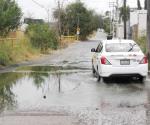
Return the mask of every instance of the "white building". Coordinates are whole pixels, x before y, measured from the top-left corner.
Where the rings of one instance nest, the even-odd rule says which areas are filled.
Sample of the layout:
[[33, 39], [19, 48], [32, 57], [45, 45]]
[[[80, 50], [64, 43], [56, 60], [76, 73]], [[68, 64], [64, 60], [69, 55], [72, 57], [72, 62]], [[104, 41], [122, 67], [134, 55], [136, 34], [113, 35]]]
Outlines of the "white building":
[[[130, 26], [132, 30], [133, 31], [137, 30], [137, 37], [140, 37], [146, 35], [146, 31], [147, 27], [146, 29], [147, 25], [147, 10], [132, 10], [130, 13]], [[134, 33], [132, 31], [132, 34]], [[134, 30], [133, 28], [134, 28], [135, 28]]]
[[[127, 38], [131, 39], [129, 38], [131, 38], [135, 40], [140, 37], [143, 36], [147, 35], [146, 34], [147, 28], [146, 29], [147, 25], [147, 10], [143, 10], [131, 9], [130, 12], [130, 18], [128, 22], [127, 20]], [[117, 28], [117, 36], [120, 38], [124, 38], [124, 25], [122, 19], [121, 21]]]

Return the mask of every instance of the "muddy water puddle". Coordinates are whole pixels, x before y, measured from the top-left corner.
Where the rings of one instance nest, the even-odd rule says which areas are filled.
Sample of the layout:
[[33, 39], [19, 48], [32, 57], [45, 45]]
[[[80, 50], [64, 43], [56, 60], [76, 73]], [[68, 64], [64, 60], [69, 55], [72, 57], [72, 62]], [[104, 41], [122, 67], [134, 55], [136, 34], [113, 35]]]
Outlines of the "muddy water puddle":
[[52, 66], [35, 66], [21, 67], [16, 70], [17, 71], [28, 71], [26, 70], [35, 71], [46, 71], [44, 72], [48, 71], [46, 72], [51, 71], [66, 70], [91, 70], [89, 68], [85, 68], [72, 66], [56, 66], [50, 65]]
[[56, 103], [52, 103], [52, 105], [61, 105], [62, 98], [61, 96], [66, 93], [68, 93], [75, 90], [79, 87], [81, 83], [78, 78], [84, 69], [76, 67], [46, 66], [33, 66], [31, 67], [23, 67], [19, 68], [13, 72], [0, 74], [0, 111], [7, 110], [12, 110], [28, 108], [34, 108], [44, 104], [48, 104], [47, 105], [51, 104], [51, 101]]
[[100, 110], [102, 112], [106, 115], [115, 111], [121, 110], [138, 108], [142, 107], [144, 110], [148, 110], [149, 108], [145, 108], [146, 103], [149, 103], [149, 87], [147, 87], [149, 81], [146, 81], [146, 85], [135, 83], [132, 81], [122, 79], [112, 80], [111, 83], [104, 83], [102, 80], [101, 83], [96, 82], [96, 78], [93, 78], [90, 70], [85, 68], [75, 67], [65, 66], [67, 67], [59, 66], [32, 66], [28, 67], [21, 67], [12, 72], [8, 73], [4, 73], [0, 74], [0, 113], [10, 111], [14, 112], [17, 111], [30, 111], [53, 110], [61, 110], [57, 107], [65, 107], [65, 109], [70, 108], [72, 110], [77, 107], [83, 109], [87, 107]]

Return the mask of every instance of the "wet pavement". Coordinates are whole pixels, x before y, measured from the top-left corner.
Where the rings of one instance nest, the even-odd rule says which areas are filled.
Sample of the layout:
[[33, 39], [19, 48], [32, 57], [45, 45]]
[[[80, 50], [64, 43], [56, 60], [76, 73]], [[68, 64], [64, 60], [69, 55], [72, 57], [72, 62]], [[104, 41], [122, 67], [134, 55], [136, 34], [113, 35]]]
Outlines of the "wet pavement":
[[0, 124], [3, 125], [150, 125], [150, 80], [148, 77], [145, 82], [146, 83], [141, 83], [137, 80], [125, 78], [116, 78], [110, 79], [107, 83], [102, 81], [97, 83], [96, 78], [92, 77], [91, 66], [91, 58], [92, 54], [89, 50], [93, 47], [96, 47], [98, 43], [98, 40], [90, 40], [90, 41], [74, 43], [67, 48], [63, 50], [58, 51], [52, 55], [48, 55], [38, 60], [30, 62], [26, 62], [21, 66], [17, 66], [7, 70], [0, 74]]

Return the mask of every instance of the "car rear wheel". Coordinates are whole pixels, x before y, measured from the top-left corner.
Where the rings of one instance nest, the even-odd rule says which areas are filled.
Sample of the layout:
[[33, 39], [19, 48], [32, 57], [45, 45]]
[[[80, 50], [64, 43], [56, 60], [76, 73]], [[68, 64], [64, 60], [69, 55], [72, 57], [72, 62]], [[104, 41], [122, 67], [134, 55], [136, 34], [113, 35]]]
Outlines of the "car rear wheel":
[[103, 82], [108, 83], [109, 81], [109, 77], [103, 77]]
[[140, 82], [143, 83], [145, 82], [146, 77], [140, 76], [139, 79]]

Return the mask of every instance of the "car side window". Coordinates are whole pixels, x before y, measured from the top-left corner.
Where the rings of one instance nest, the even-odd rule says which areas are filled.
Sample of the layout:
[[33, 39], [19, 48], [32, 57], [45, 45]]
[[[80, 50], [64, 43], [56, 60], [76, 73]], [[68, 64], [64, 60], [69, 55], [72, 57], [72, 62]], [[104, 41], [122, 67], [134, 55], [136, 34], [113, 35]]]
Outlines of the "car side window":
[[97, 53], [100, 53], [101, 52], [103, 48], [102, 44], [99, 44], [96, 50]]

